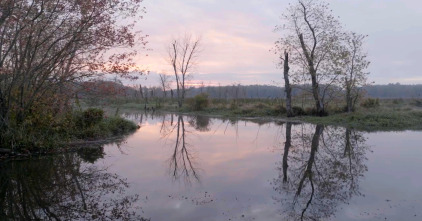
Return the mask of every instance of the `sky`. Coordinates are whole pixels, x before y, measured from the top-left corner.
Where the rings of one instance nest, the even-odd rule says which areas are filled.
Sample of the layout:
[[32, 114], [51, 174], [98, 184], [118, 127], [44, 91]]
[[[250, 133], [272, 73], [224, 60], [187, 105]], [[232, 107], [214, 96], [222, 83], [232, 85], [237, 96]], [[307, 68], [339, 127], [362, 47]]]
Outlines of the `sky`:
[[[192, 85], [202, 82], [207, 85], [256, 84], [283, 85], [282, 70], [276, 68], [277, 56], [271, 50], [281, 33], [274, 31], [275, 26], [281, 24], [280, 16], [285, 10], [288, 4], [296, 1], [294, 0], [144, 0], [143, 4], [147, 12], [137, 26], [145, 34], [149, 35], [147, 47], [151, 50], [140, 52], [136, 59], [138, 65], [149, 70], [151, 74], [140, 80], [152, 85], [158, 85], [158, 77], [155, 73], [164, 73], [171, 74], [171, 68], [166, 59], [167, 55], [166, 48], [172, 38], [182, 36], [186, 33], [201, 37], [202, 43], [202, 50], [197, 65], [193, 71]], [[418, 64], [422, 59], [422, 1], [418, 0], [330, 0], [330, 4], [334, 15], [338, 16], [345, 29], [351, 31], [369, 35], [365, 44], [371, 63], [369, 80], [378, 84], [398, 83], [405, 84], [422, 84], [422, 74]]]

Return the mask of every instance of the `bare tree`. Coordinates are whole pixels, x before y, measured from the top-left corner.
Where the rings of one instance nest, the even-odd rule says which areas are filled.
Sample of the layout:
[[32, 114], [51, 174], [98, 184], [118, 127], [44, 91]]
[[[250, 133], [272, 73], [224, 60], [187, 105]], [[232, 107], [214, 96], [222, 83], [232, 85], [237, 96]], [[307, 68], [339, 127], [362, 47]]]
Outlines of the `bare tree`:
[[197, 64], [197, 60], [200, 53], [200, 37], [194, 38], [190, 34], [186, 34], [183, 38], [173, 39], [168, 48], [168, 56], [169, 62], [173, 69], [176, 81], [177, 89], [178, 107], [182, 107], [184, 101], [186, 90], [186, 82], [188, 79], [194, 66]]
[[366, 36], [352, 32], [346, 34], [343, 43], [338, 51], [339, 54], [335, 63], [334, 64], [334, 71], [341, 73], [342, 79], [342, 85], [345, 91], [345, 95], [346, 105], [347, 112], [353, 112], [355, 108], [355, 105], [358, 99], [361, 94], [362, 86], [367, 85], [367, 77], [369, 73], [367, 69], [370, 63], [367, 58], [367, 55], [363, 48], [363, 43]]
[[[283, 24], [275, 29], [283, 32], [283, 36], [276, 43], [276, 48], [281, 54], [285, 49], [291, 54], [291, 63], [295, 66], [297, 78], [304, 77], [305, 80], [310, 80], [312, 86], [311, 90], [315, 104], [316, 113], [321, 116], [325, 114], [324, 99], [323, 93], [328, 86], [335, 85], [338, 80], [338, 75], [329, 71], [329, 65], [332, 61], [333, 51], [341, 36], [341, 26], [338, 20], [332, 14], [328, 4], [323, 1], [307, 0], [298, 0], [296, 4], [291, 4], [286, 13], [282, 16]], [[322, 90], [320, 86], [321, 82], [326, 86]]]
[[160, 86], [163, 92], [163, 97], [166, 98], [167, 96], [167, 90], [170, 89], [170, 85], [171, 81], [170, 76], [165, 74], [159, 74], [159, 78]]

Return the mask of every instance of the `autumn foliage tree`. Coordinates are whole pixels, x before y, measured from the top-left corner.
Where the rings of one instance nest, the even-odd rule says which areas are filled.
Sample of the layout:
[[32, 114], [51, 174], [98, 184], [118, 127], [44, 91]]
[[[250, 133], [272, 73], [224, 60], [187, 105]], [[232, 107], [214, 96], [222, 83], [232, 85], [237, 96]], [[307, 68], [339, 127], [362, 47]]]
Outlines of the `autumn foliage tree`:
[[[101, 73], [116, 73], [127, 75], [132, 71], [137, 71], [131, 58], [137, 53], [134, 49], [135, 43], [146, 44], [145, 39], [133, 30], [135, 17], [139, 16], [144, 9], [140, 4], [143, 0], [36, 0], [32, 1], [22, 0], [1, 0], [0, 5], [0, 119], [1, 141], [4, 142], [4, 135], [9, 131], [32, 127], [35, 118], [40, 118], [33, 113], [47, 116], [53, 126], [59, 114], [67, 110], [72, 96], [72, 83], [92, 77]], [[112, 49], [119, 47], [119, 52], [115, 53]]]

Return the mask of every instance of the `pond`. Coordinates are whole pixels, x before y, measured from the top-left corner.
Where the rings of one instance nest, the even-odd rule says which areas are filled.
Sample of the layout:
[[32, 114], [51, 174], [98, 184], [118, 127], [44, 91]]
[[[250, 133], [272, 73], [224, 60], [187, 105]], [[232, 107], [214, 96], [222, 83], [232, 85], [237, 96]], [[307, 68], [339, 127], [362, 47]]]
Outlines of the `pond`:
[[409, 131], [368, 133], [340, 127], [258, 120], [228, 120], [203, 116], [155, 115], [140, 113], [124, 115], [140, 124], [140, 130], [117, 142], [72, 153], [60, 154], [35, 159], [0, 163], [0, 220], [26, 220], [30, 219], [55, 220], [422, 220], [422, 132]]

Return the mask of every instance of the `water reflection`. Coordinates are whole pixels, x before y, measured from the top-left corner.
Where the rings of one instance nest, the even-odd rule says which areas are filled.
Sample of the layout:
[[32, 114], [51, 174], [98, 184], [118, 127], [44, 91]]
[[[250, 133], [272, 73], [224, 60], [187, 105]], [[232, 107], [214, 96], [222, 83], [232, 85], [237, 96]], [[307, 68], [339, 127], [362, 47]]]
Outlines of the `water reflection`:
[[[333, 217], [339, 205], [347, 204], [353, 196], [359, 196], [359, 181], [367, 170], [365, 154], [370, 149], [365, 143], [366, 141], [362, 133], [351, 129], [332, 127], [326, 127], [322, 125], [301, 124], [289, 122], [278, 122], [253, 119], [249, 120], [221, 119], [222, 128], [218, 125], [214, 130], [224, 130], [225, 135], [227, 130], [233, 130], [236, 139], [250, 139], [253, 144], [259, 139], [259, 132], [263, 125], [267, 125], [266, 129], [273, 130], [279, 128], [284, 128], [284, 138], [276, 136], [282, 141], [282, 158], [277, 167], [280, 176], [272, 182], [276, 194], [271, 197], [281, 204], [281, 213], [285, 218], [293, 220], [312, 220], [329, 219]], [[160, 134], [172, 148], [168, 163], [168, 172], [174, 181], [183, 180], [187, 183], [200, 182], [198, 159], [192, 152], [195, 148], [188, 144], [187, 137], [199, 133], [212, 131], [214, 127], [213, 120], [205, 116], [161, 115]], [[245, 137], [246, 128], [252, 128]]]
[[291, 134], [292, 124], [291, 122], [287, 122], [286, 125], [286, 137], [284, 149], [283, 159], [282, 163], [283, 175], [283, 183], [287, 182], [287, 177], [288, 159], [288, 155], [291, 145]]
[[148, 112], [125, 116], [140, 124], [141, 128], [121, 145], [125, 152], [121, 155], [117, 145], [105, 146], [104, 151], [96, 149], [78, 153], [53, 156], [44, 159], [9, 163], [0, 166], [0, 221], [10, 216], [17, 220], [26, 219], [55, 219], [51, 213], [60, 219], [68, 220], [117, 219], [141, 219], [141, 216], [157, 220], [315, 220], [418, 220], [422, 203], [421, 177], [413, 175], [422, 170], [420, 141], [421, 133], [384, 133], [368, 134], [349, 129], [317, 125], [257, 120], [238, 120], [188, 116], [152, 114]]
[[367, 159], [365, 155], [369, 148], [365, 144], [365, 139], [362, 134], [351, 129], [325, 127], [321, 125], [301, 125], [301, 130], [297, 130], [295, 135], [292, 137], [291, 123], [286, 123], [286, 137], [283, 156], [281, 166], [279, 166], [280, 176], [273, 181], [274, 188], [280, 195], [274, 199], [283, 205], [282, 213], [286, 215], [289, 219], [298, 220], [319, 220], [332, 217], [336, 212], [338, 205], [342, 203], [347, 204], [352, 196], [360, 195], [359, 188], [359, 180], [367, 170], [365, 163]]
[[[174, 181], [183, 180], [190, 185], [193, 181], [200, 182], [199, 170], [197, 165], [196, 158], [191, 151], [192, 147], [188, 144], [187, 139], [188, 133], [185, 127], [184, 119], [182, 115], [177, 116], [177, 120], [176, 124], [173, 124], [173, 115], [170, 116], [170, 125], [166, 119], [166, 114], [162, 116], [161, 130], [160, 128], [161, 137], [167, 141], [174, 136], [174, 147], [171, 153], [171, 156], [168, 160], [168, 167], [169, 173]], [[204, 128], [198, 125], [204, 126], [204, 124], [199, 124], [191, 118], [190, 122], [191, 121], [195, 122], [195, 128]]]
[[[325, 127], [321, 125], [300, 124], [266, 121], [253, 119], [249, 120], [242, 120], [246, 129], [248, 122], [253, 122], [251, 126], [255, 128], [256, 137], [251, 141], [254, 142], [258, 139], [260, 130], [262, 125], [268, 125], [268, 129], [285, 127], [284, 145], [282, 159], [278, 167], [280, 176], [272, 182], [277, 194], [272, 197], [282, 205], [281, 214], [288, 219], [297, 220], [316, 220], [332, 218], [336, 212], [339, 205], [348, 203], [352, 197], [360, 195], [359, 188], [359, 180], [367, 170], [365, 155], [369, 148], [365, 143], [365, 139], [362, 133], [347, 128]], [[197, 157], [192, 154], [194, 147], [188, 144], [187, 137], [198, 132], [207, 132], [213, 129], [213, 121], [207, 116], [191, 116], [163, 115], [160, 128], [161, 137], [166, 138], [166, 142], [170, 143], [172, 147], [171, 157], [167, 160], [169, 173], [174, 181], [183, 180], [189, 184], [200, 181]], [[231, 125], [230, 130], [234, 130], [236, 137], [244, 138], [239, 131], [239, 120], [233, 119], [223, 119], [220, 124], [226, 124], [224, 131]], [[168, 141], [170, 137], [175, 139]], [[187, 130], [188, 127], [194, 130]], [[218, 127], [216, 130], [222, 129]]]
[[91, 148], [75, 153], [61, 154], [33, 160], [15, 161], [0, 164], [0, 220], [124, 220], [145, 220], [135, 212], [140, 207], [136, 204], [139, 196], [126, 194], [126, 190], [129, 186], [126, 180], [116, 174], [108, 173], [106, 168], [102, 168], [92, 163], [104, 155], [102, 147], [100, 148]]
[[207, 116], [197, 115], [193, 116], [190, 116], [189, 119], [189, 124], [196, 130], [200, 132], [205, 132], [210, 131], [211, 125], [211, 118]]

